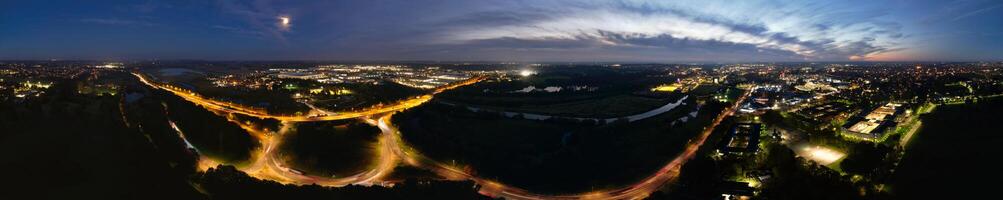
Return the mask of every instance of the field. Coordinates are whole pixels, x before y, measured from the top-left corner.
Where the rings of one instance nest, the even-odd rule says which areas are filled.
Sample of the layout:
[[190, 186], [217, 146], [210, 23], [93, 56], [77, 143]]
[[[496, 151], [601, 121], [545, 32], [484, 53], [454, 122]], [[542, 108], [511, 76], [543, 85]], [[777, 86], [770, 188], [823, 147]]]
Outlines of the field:
[[559, 68], [542, 70], [538, 74], [528, 77], [517, 77], [510, 80], [490, 81], [445, 92], [437, 97], [450, 102], [488, 109], [571, 117], [591, 117], [600, 118], [625, 116], [644, 112], [674, 101], [682, 96], [677, 92], [655, 92], [650, 90], [655, 86], [675, 79], [660, 77], [649, 77], [639, 71], [630, 70], [618, 71], [601, 68], [584, 68], [572, 70]]
[[482, 108], [493, 110], [499, 110], [558, 116], [573, 117], [610, 118], [628, 116], [641, 113], [676, 101], [683, 95], [675, 95], [674, 98], [654, 98], [631, 95], [617, 95], [607, 97], [556, 104], [542, 105], [530, 105], [510, 108], [495, 106], [476, 106]]
[[[629, 123], [622, 121], [605, 124], [586, 121], [564, 120], [530, 120], [507, 118], [491, 112], [474, 112], [465, 108], [440, 104], [428, 104], [395, 115], [393, 121], [400, 127], [405, 142], [414, 147], [420, 152], [438, 161], [471, 169], [480, 177], [497, 180], [503, 183], [533, 191], [558, 194], [582, 192], [600, 189], [622, 187], [649, 175], [676, 155], [690, 138], [705, 126], [722, 109], [722, 105], [711, 103], [704, 105], [697, 111], [697, 104], [691, 98], [686, 105], [652, 118]], [[688, 123], [671, 123], [694, 112], [698, 113], [696, 118], [689, 117]]]
[[951, 195], [961, 200], [965, 196], [992, 196], [1003, 177], [998, 171], [997, 159], [1003, 152], [999, 146], [1003, 141], [999, 127], [1000, 119], [998, 115], [1003, 112], [1003, 98], [993, 98], [970, 104], [948, 105], [940, 106], [933, 112], [922, 116], [923, 126], [913, 137], [907, 147], [905, 155], [892, 179], [892, 192], [905, 199], [913, 199], [933, 196]]

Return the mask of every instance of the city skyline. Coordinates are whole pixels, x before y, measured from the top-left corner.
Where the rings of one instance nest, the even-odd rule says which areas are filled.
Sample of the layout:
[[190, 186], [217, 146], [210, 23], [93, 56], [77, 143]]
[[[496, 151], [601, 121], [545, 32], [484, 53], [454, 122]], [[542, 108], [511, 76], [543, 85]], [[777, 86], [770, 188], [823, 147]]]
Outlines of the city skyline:
[[1003, 0], [420, 0], [99, 0], [0, 0], [0, 153], [0, 169], [10, 172], [0, 199], [366, 199], [603, 200], [754, 199], [883, 200], [906, 199], [983, 199], [998, 195], [986, 180], [1003, 180], [990, 156], [1002, 154], [1003, 62]]
[[198, 1], [0, 2], [0, 24], [9, 27], [0, 31], [0, 59], [7, 60], [144, 60], [148, 59], [245, 60], [338, 60], [383, 61], [406, 60], [439, 61], [586, 62], [732, 62], [913, 61], [997, 61], [1003, 59], [1003, 40], [996, 38], [1003, 33], [1002, 2], [979, 0], [945, 1], [849, 1], [845, 2], [761, 1], [693, 1], [667, 2], [639, 1], [527, 1], [477, 2], [459, 1], [413, 2], [383, 1], [352, 2]]

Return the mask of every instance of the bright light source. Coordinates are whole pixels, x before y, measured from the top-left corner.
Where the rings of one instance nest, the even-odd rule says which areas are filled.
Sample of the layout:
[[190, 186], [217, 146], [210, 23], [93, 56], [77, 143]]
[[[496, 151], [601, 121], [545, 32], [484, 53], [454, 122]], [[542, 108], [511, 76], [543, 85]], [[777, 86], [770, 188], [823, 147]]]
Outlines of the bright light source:
[[520, 75], [525, 77], [530, 76], [535, 74], [537, 73], [531, 70], [521, 70], [520, 73]]
[[802, 148], [801, 155], [822, 165], [828, 165], [846, 156], [845, 153], [839, 152], [828, 148], [817, 146], [812, 147], [810, 146], [806, 146]]
[[288, 27], [290, 26], [291, 18], [287, 16], [282, 16], [278, 17], [280, 25], [283, 27]]

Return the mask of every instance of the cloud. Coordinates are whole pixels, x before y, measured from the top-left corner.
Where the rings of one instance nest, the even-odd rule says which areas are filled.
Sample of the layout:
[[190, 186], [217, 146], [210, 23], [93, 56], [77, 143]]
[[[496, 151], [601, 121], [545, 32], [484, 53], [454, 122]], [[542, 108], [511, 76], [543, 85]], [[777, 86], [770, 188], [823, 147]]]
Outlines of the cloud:
[[813, 51], [795, 43], [782, 43], [767, 36], [739, 31], [724, 25], [695, 21], [670, 13], [648, 14], [605, 11], [584, 12], [552, 19], [534, 22], [529, 24], [511, 25], [485, 29], [477, 29], [457, 32], [454, 38], [460, 40], [478, 40], [508, 37], [532, 40], [596, 40], [609, 45], [620, 45], [610, 38], [610, 32], [623, 39], [640, 39], [666, 36], [678, 39], [684, 39], [755, 45], [761, 48], [788, 50], [802, 55], [811, 55]]
[[[844, 60], [854, 56], [861, 57], [894, 49], [896, 41], [902, 37], [900, 24], [879, 20], [888, 13], [877, 10], [837, 7], [828, 5], [788, 3], [779, 4], [763, 1], [650, 1], [592, 2], [581, 3], [557, 1], [542, 3], [529, 3], [516, 7], [494, 10], [489, 13], [491, 17], [477, 23], [459, 21], [436, 41], [447, 44], [477, 43], [483, 45], [485, 41], [551, 44], [560, 45], [546, 48], [577, 48], [566, 44], [576, 40], [592, 48], [606, 48], [620, 46], [649, 47], [669, 47], [675, 44], [640, 44], [636, 41], [658, 41], [665, 38], [675, 39], [669, 41], [701, 41], [710, 44], [751, 46], [758, 49], [789, 52], [810, 60]], [[485, 14], [474, 13], [464, 19], [470, 19]], [[530, 49], [542, 46], [526, 44]]]
[[[617, 59], [628, 58], [669, 61], [728, 60], [847, 60], [851, 58], [868, 58], [882, 53], [902, 51], [904, 41], [915, 40], [916, 32], [905, 32], [901, 21], [887, 5], [859, 0], [835, 2], [769, 0], [726, 1], [722, 0], [666, 1], [643, 0], [595, 1], [548, 0], [515, 0], [499, 2], [465, 1], [405, 2], [378, 2], [356, 1], [332, 2], [295, 2], [260, 0], [217, 0], [216, 4], [227, 20], [215, 22], [212, 28], [233, 33], [287, 42], [285, 38], [295, 34], [300, 40], [298, 55], [310, 54], [325, 58], [348, 55], [391, 58], [485, 60], [534, 60], [550, 54], [551, 60], [588, 59], [604, 56]], [[279, 16], [292, 16], [295, 31], [280, 26]]]
[[980, 14], [988, 11], [1002, 7], [1003, 7], [1003, 4], [999, 5], [997, 5], [983, 8], [968, 12], [953, 18], [952, 21], [957, 21], [962, 19]]
[[951, 2], [939, 9], [932, 11], [931, 13], [921, 20], [921, 23], [928, 25], [940, 23], [952, 22], [964, 19], [984, 13], [1002, 7], [1003, 3], [997, 0], [956, 0]]
[[128, 20], [108, 18], [87, 18], [79, 20], [82, 22], [105, 25], [111, 25], [134, 26], [154, 26], [158, 24], [145, 21], [133, 20]]
[[224, 12], [227, 14], [236, 16], [244, 22], [248, 26], [255, 30], [263, 33], [282, 42], [286, 41], [285, 33], [291, 31], [290, 27], [280, 24], [280, 16], [290, 17], [287, 15], [278, 11], [271, 1], [265, 0], [244, 1], [224, 0], [219, 0], [218, 3]]

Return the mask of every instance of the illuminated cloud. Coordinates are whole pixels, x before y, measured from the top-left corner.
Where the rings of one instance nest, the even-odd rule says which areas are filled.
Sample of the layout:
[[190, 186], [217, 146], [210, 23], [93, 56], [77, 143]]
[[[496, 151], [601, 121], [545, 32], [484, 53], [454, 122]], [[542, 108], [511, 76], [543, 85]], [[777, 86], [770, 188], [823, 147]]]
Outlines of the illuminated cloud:
[[741, 45], [750, 45], [760, 49], [790, 52], [806, 59], [838, 59], [863, 58], [897, 49], [897, 40], [903, 37], [899, 30], [901, 26], [896, 23], [882, 21], [883, 12], [857, 9], [849, 12], [843, 8], [825, 5], [803, 4], [796, 2], [774, 3], [770, 1], [722, 1], [703, 0], [699, 1], [626, 1], [614, 3], [579, 3], [556, 1], [551, 2], [562, 6], [547, 4], [525, 4], [506, 15], [515, 17], [503, 21], [499, 24], [484, 23], [458, 27], [442, 38], [445, 43], [461, 43], [475, 41], [510, 39], [533, 41], [589, 41], [610, 46], [665, 46], [669, 44], [635, 43], [656, 38], [669, 37], [673, 39], [705, 41]]
[[[131, 58], [286, 59], [358, 60], [519, 61], [710, 62], [887, 60], [941, 61], [1003, 60], [1003, 11], [1003, 0], [920, 0], [900, 1], [846, 0], [839, 1], [807, 0], [514, 0], [492, 1], [448, 0], [426, 1], [285, 1], [281, 0], [139, 1], [135, 2], [51, 0], [47, 1], [12, 1], [6, 14], [14, 17], [4, 18], [5, 29], [0, 32], [0, 58], [48, 59], [53, 57], [94, 59], [120, 55]], [[72, 31], [75, 40], [52, 40]], [[166, 41], [152, 46], [150, 41]]]
[[654, 38], [662, 36], [667, 36], [678, 39], [707, 40], [743, 44], [751, 44], [761, 48], [779, 49], [793, 52], [803, 55], [811, 55], [813, 51], [795, 43], [784, 43], [765, 36], [751, 34], [746, 32], [737, 31], [729, 27], [716, 24], [694, 21], [669, 13], [656, 14], [616, 13], [608, 11], [589, 12], [585, 15], [574, 15], [522, 25], [511, 25], [492, 28], [457, 32], [455, 38], [461, 40], [479, 40], [505, 38], [514, 38], [532, 40], [561, 40], [594, 39], [610, 45], [622, 45], [616, 41], [610, 40], [609, 34], [621, 35], [623, 39]]

